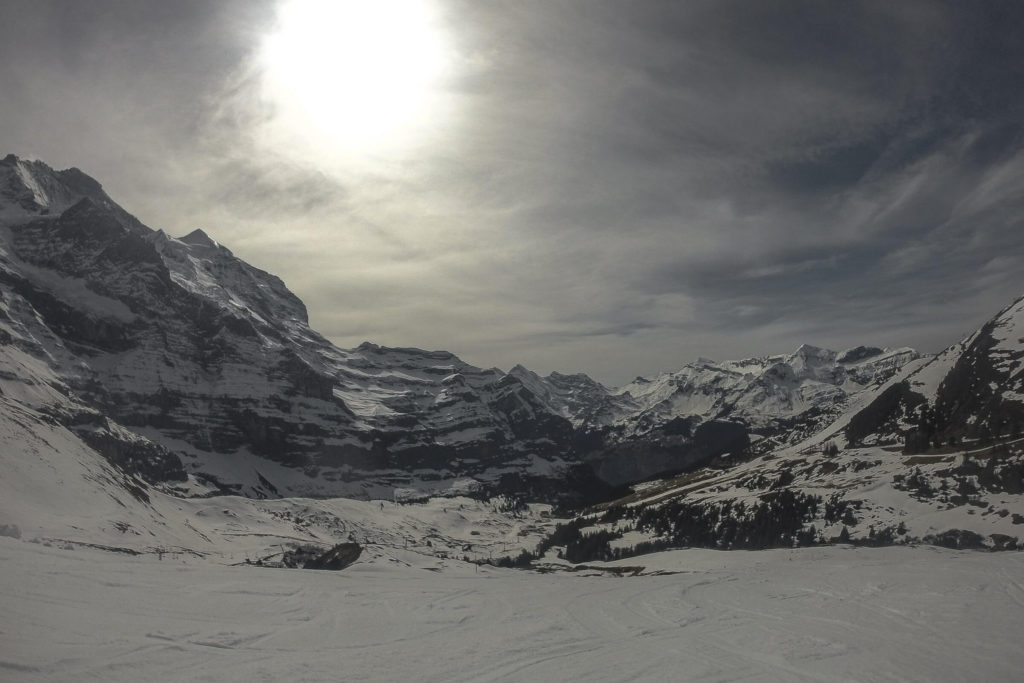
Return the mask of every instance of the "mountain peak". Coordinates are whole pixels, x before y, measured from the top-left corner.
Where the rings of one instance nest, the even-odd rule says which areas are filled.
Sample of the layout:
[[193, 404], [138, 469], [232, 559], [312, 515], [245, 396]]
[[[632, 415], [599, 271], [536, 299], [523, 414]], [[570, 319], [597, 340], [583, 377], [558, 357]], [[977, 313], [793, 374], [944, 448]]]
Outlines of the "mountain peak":
[[794, 354], [795, 355], [806, 357], [813, 356], [827, 356], [835, 352], [805, 343], [798, 347]]
[[101, 195], [105, 197], [102, 186], [99, 182], [76, 167], [72, 167], [61, 171], [56, 171], [56, 176], [70, 189], [81, 194], [95, 198]]
[[204, 246], [214, 248], [218, 247], [220, 245], [208, 235], [205, 231], [200, 228], [197, 228], [185, 236], [180, 238], [180, 241], [196, 246]]
[[8, 154], [0, 164], [0, 207], [6, 205], [8, 213], [14, 211], [22, 215], [45, 214], [61, 211], [74, 203], [79, 198], [72, 195], [49, 166], [41, 162], [22, 159], [13, 154]]
[[863, 360], [881, 355], [885, 351], [881, 348], [870, 346], [861, 345], [841, 351], [837, 356], [836, 363], [855, 363]]
[[148, 232], [136, 219], [114, 203], [104, 191], [100, 183], [79, 169], [74, 167], [58, 171], [41, 161], [8, 154], [0, 162], [0, 212], [6, 213], [9, 219], [39, 215], [58, 215], [86, 198], [114, 213], [122, 224], [140, 234]]

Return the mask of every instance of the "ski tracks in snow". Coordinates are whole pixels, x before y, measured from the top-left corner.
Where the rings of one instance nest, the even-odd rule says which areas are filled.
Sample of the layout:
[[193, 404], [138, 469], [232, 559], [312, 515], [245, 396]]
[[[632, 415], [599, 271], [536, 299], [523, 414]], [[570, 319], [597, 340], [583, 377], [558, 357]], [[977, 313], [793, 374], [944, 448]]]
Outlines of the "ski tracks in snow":
[[962, 553], [928, 548], [844, 549], [717, 553], [713, 551], [682, 551], [647, 558], [673, 574], [621, 577], [474, 569], [460, 563], [440, 572], [379, 562], [358, 564], [341, 573], [160, 562], [148, 557], [130, 558], [88, 549], [68, 551], [0, 537], [0, 678], [6, 681], [125, 680], [196, 681], [565, 681], [891, 681], [1018, 680], [1024, 662], [1017, 635], [1024, 607], [1023, 554]]

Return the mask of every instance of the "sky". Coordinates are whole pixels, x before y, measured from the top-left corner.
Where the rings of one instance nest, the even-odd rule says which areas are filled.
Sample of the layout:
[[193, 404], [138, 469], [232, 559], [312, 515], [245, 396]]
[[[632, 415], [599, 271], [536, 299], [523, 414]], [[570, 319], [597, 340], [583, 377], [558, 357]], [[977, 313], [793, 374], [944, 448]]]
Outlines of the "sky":
[[475, 366], [587, 373], [610, 386], [681, 366], [701, 356], [721, 360], [792, 351], [802, 343], [838, 349], [864, 344], [938, 351], [972, 331], [1024, 291], [1024, 4], [1017, 2], [783, 2], [611, 0], [337, 0], [0, 0], [0, 152], [41, 159], [55, 168], [80, 167], [148, 226], [178, 237], [200, 227], [240, 257], [282, 279], [308, 306], [312, 326], [343, 348], [363, 342], [450, 350]]

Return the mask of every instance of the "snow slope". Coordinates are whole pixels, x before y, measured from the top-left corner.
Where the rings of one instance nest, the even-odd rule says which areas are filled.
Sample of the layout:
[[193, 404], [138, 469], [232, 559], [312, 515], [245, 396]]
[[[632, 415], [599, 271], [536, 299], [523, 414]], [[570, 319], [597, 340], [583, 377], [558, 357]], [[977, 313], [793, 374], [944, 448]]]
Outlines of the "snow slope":
[[13, 682], [72, 680], [249, 681], [257, 680], [474, 681], [769, 681], [904, 681], [1018, 680], [1024, 661], [1017, 634], [1024, 597], [1022, 554], [977, 554], [930, 548], [849, 549], [837, 548], [737, 553], [686, 551], [658, 555], [646, 575], [627, 578], [466, 569], [438, 571], [365, 562], [341, 573], [226, 566], [177, 558], [127, 557], [85, 549], [67, 551], [0, 537], [0, 609], [5, 621], [0, 637], [0, 678]]
[[[0, 442], [18, 447], [0, 449], [0, 469], [3, 473], [3, 494], [0, 498], [0, 525], [11, 534], [36, 543], [71, 548], [98, 547], [129, 556], [158, 556], [174, 554], [223, 562], [261, 561], [278, 562], [282, 551], [298, 545], [312, 545], [325, 550], [342, 541], [362, 544], [365, 559], [443, 568], [458, 560], [483, 561], [533, 547], [552, 523], [547, 517], [548, 506], [533, 505], [511, 510], [510, 501], [501, 497], [486, 501], [465, 497], [456, 489], [424, 502], [289, 498], [264, 500], [241, 496], [181, 497], [175, 486], [153, 485], [114, 466], [73, 432], [46, 415], [0, 398]], [[472, 490], [471, 481], [466, 480], [462, 493]]]

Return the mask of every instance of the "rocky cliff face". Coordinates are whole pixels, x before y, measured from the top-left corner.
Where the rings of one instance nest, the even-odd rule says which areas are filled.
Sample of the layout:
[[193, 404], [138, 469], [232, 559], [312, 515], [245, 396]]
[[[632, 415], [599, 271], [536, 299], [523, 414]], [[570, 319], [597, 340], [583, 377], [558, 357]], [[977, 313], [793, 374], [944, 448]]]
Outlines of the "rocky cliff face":
[[579, 497], [659, 473], [691, 468], [757, 444], [777, 443], [818, 430], [852, 401], [917, 356], [909, 348], [892, 351], [860, 347], [842, 354], [806, 346], [791, 355], [719, 363], [700, 361], [675, 372], [610, 390], [584, 375], [538, 375], [518, 366], [509, 372], [472, 367], [448, 352], [362, 345], [354, 349], [339, 349], [309, 327], [304, 305], [278, 278], [242, 261], [199, 229], [178, 239], [146, 227], [114, 203], [97, 182], [76, 169], [56, 171], [41, 163], [8, 156], [0, 162], [0, 357], [9, 376], [18, 376], [22, 356], [47, 366], [65, 399], [53, 413], [121, 468], [185, 494], [232, 491], [254, 496], [298, 494], [387, 496], [402, 486], [431, 491], [484, 486], [542, 497]]
[[889, 444], [917, 453], [964, 444], [987, 445], [1002, 439], [1016, 439], [1024, 428], [1024, 296], [999, 313], [975, 333], [922, 365], [906, 367], [890, 387], [851, 419], [844, 436], [852, 443]]
[[[440, 488], [467, 476], [492, 485], [513, 474], [522, 486], [533, 478], [558, 479], [574, 465], [568, 458], [573, 427], [563, 417], [549, 412], [514, 376], [470, 366], [450, 353], [386, 348], [367, 343], [353, 350], [340, 350], [309, 328], [305, 308], [279, 279], [247, 264], [199, 230], [179, 239], [148, 229], [110, 201], [99, 185], [77, 170], [61, 171], [9, 156], [0, 163], [0, 221], [1, 342], [8, 357], [17, 348], [47, 363], [78, 403], [160, 449], [181, 464], [167, 479], [186, 482], [183, 491], [239, 491], [253, 496], [290, 493], [382, 495], [398, 485], [432, 482]], [[160, 469], [143, 465], [142, 450], [93, 433], [90, 443], [119, 463], [158, 476]]]

